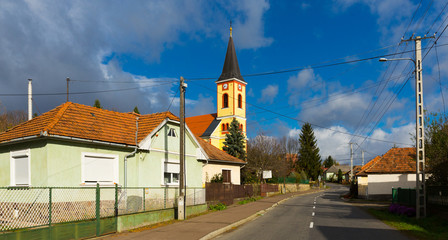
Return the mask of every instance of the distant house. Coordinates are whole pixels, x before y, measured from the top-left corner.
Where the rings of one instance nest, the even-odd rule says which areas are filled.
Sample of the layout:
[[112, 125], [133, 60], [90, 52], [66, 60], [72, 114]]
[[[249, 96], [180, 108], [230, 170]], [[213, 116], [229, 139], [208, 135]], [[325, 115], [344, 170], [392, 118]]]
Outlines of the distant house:
[[392, 188], [415, 188], [416, 182], [416, 173], [415, 148], [392, 148], [382, 156], [377, 156], [362, 167], [361, 171], [356, 174], [358, 181], [358, 195], [363, 198], [372, 199], [390, 198], [392, 193]]
[[202, 181], [203, 183], [210, 182], [212, 178], [216, 175], [221, 174], [223, 178], [224, 183], [240, 184], [241, 182], [240, 169], [245, 166], [246, 162], [242, 160], [232, 156], [221, 150], [204, 140], [198, 136], [196, 136], [197, 141], [201, 146], [205, 154], [205, 158], [201, 159], [203, 163]]
[[342, 172], [343, 176], [343, 180], [348, 179], [348, 177], [346, 177], [346, 173], [350, 171], [350, 166], [348, 165], [333, 165], [324, 172], [325, 174], [325, 180], [330, 181], [334, 178], [335, 179], [337, 179], [339, 168]]
[[[123, 113], [105, 110], [75, 103], [67, 102], [43, 114], [0, 134], [0, 186], [65, 186], [70, 187], [95, 185], [98, 183], [105, 186], [115, 184], [131, 186], [165, 187], [178, 186], [179, 172], [179, 118], [169, 112], [141, 115], [134, 113]], [[202, 187], [202, 159], [206, 159], [204, 152], [194, 135], [187, 128], [186, 139], [186, 181], [187, 187]]]

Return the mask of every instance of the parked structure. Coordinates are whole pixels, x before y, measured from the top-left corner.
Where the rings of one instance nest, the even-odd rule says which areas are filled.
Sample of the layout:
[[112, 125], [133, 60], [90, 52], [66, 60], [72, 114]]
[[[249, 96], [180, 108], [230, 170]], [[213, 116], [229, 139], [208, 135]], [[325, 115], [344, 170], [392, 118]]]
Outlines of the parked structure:
[[391, 198], [392, 188], [415, 188], [416, 183], [415, 181], [416, 177], [415, 148], [392, 148], [382, 156], [378, 156], [373, 159], [363, 166], [360, 172], [356, 174], [358, 181], [358, 196], [363, 198], [372, 199], [387, 199]]

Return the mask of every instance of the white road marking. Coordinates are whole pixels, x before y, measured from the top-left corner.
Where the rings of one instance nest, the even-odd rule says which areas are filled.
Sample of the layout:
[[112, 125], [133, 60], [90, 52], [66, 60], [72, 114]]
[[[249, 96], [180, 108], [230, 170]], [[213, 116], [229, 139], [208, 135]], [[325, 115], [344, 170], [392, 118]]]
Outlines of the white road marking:
[[312, 221], [310, 224], [310, 228], [313, 228], [314, 223]]
[[313, 209], [315, 209], [315, 206], [313, 206]]
[[315, 216], [315, 212], [312, 212], [312, 216]]

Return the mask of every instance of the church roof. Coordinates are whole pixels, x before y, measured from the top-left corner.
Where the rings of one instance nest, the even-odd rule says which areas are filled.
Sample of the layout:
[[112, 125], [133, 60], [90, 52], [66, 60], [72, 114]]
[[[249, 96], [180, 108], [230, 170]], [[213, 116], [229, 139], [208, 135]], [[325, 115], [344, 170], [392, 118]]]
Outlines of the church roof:
[[230, 36], [228, 44], [227, 49], [225, 60], [221, 76], [219, 77], [218, 81], [223, 80], [234, 78], [236, 78], [242, 81], [244, 81], [244, 80], [240, 72], [239, 66], [233, 41], [232, 36]]
[[192, 132], [197, 135], [202, 137], [203, 136], [210, 136], [219, 124], [220, 122], [221, 121], [216, 119], [217, 115], [218, 114], [214, 113], [212, 114], [208, 114], [197, 116], [196, 116], [185, 118], [186, 123]]

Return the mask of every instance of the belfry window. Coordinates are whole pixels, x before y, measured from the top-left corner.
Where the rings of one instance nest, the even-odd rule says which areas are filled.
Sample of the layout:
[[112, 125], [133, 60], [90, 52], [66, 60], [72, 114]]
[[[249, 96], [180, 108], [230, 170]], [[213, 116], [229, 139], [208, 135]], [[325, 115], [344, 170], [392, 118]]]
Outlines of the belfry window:
[[242, 96], [240, 93], [238, 96], [238, 108], [242, 108]]
[[228, 108], [229, 107], [228, 104], [228, 94], [224, 94], [223, 97], [223, 108]]

